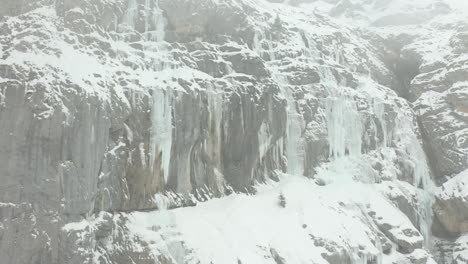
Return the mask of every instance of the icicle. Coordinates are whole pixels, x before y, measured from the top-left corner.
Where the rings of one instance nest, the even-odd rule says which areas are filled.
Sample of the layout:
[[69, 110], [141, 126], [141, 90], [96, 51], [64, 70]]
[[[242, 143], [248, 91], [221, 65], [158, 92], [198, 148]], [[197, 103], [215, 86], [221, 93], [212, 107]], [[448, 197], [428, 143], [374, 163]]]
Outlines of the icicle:
[[169, 208], [170, 202], [169, 198], [164, 195], [158, 193], [154, 196], [153, 200], [156, 205], [158, 210], [164, 211], [168, 209]]
[[270, 39], [266, 39], [267, 44], [268, 48], [269, 57], [270, 61], [274, 61], [276, 58], [272, 42], [271, 37]]
[[155, 9], [154, 21], [155, 29], [155, 34], [153, 40], [158, 41], [163, 41], [165, 38], [165, 30], [167, 23], [167, 22], [163, 14], [163, 12], [158, 5], [157, 9]]
[[296, 175], [302, 175], [304, 171], [303, 165], [304, 161], [304, 149], [302, 135], [302, 123], [298, 113], [293, 109], [289, 109], [288, 112], [287, 150], [288, 169], [288, 173]]
[[267, 123], [263, 122], [260, 128], [258, 133], [259, 149], [259, 159], [261, 160], [267, 152], [270, 144], [271, 140], [273, 137], [269, 132], [269, 128]]
[[[266, 35], [261, 31], [256, 31], [254, 35], [252, 48], [260, 57], [265, 59], [266, 55], [268, 55], [269, 60], [272, 61], [276, 59], [276, 57], [273, 45], [271, 38], [266, 38]], [[261, 43], [265, 42], [268, 49], [269, 50], [265, 50], [265, 49]]]
[[[287, 77], [277, 72], [272, 74], [273, 78], [280, 87], [283, 95], [285, 96], [287, 103], [287, 119], [286, 146], [287, 170], [287, 174], [299, 175], [303, 175], [304, 171], [304, 158], [305, 156], [304, 141], [302, 134], [304, 123], [302, 119], [302, 114], [296, 108], [296, 101], [293, 95], [293, 91]], [[273, 46], [271, 39], [266, 39], [265, 34], [261, 31], [256, 31], [253, 40], [252, 49], [263, 59], [267, 54], [270, 60], [275, 60], [276, 58]], [[265, 146], [268, 146], [267, 126], [264, 124], [259, 132], [259, 141], [262, 145], [260, 152], [263, 155], [266, 151]], [[266, 41], [266, 45], [269, 51], [265, 51], [262, 41]], [[283, 150], [281, 145], [280, 149], [281, 153]]]
[[375, 256], [370, 253], [362, 252], [359, 255], [359, 250], [355, 249], [351, 249], [351, 263], [354, 264], [366, 264], [371, 263], [382, 264], [382, 256]]
[[335, 50], [335, 61], [338, 65], [340, 62], [340, 55], [339, 51]]
[[151, 0], [145, 0], [145, 9], [146, 13], [145, 26], [145, 36], [147, 40], [159, 42], [165, 40], [165, 30], [167, 22], [163, 14], [163, 11], [155, 1], [155, 6], [151, 6]]
[[[144, 27], [144, 36], [146, 40], [156, 41], [159, 42], [164, 40], [165, 36], [165, 30], [167, 23], [162, 11], [157, 3], [150, 0], [145, 0], [144, 7], [145, 16]], [[138, 4], [136, 0], [129, 0], [128, 2], [127, 9], [122, 20], [122, 24], [126, 25], [130, 29], [135, 30], [136, 26], [135, 21], [139, 15]]]
[[361, 154], [362, 136], [362, 126], [360, 117], [354, 100], [343, 95], [339, 95], [337, 96], [331, 96], [326, 99], [326, 112], [328, 133], [329, 149], [329, 153], [330, 157], [335, 158], [343, 157], [347, 154], [352, 155], [357, 155]]
[[355, 247], [351, 248], [351, 264], [367, 264], [368, 262], [368, 258], [367, 254], [363, 253], [359, 254], [359, 252], [358, 248], [353, 248]]
[[422, 146], [422, 144], [414, 132], [416, 130], [413, 125], [412, 119], [410, 117], [400, 114], [397, 120], [397, 131], [400, 131], [399, 136], [400, 143], [406, 150], [409, 156], [412, 160], [414, 164], [414, 173], [413, 186], [416, 187], [418, 204], [417, 205], [418, 212], [419, 228], [425, 240], [425, 246], [428, 250], [432, 250], [432, 234], [431, 230], [433, 213], [432, 206], [435, 200], [434, 193], [434, 188], [429, 167], [428, 166], [427, 158]]
[[335, 77], [331, 69], [331, 67], [321, 66], [323, 67], [318, 67], [318, 72], [320, 76], [321, 84], [322, 82], [325, 86], [326, 87], [333, 87], [333, 90], [328, 92], [331, 94], [334, 94], [334, 88], [335, 90], [338, 85], [338, 82]]
[[234, 71], [230, 62], [227, 62], [225, 65], [226, 76], [227, 75], [228, 75], [234, 72]]
[[145, 34], [147, 39], [149, 39], [148, 34], [150, 26], [149, 21], [151, 20], [149, 19], [152, 13], [151, 11], [150, 0], [145, 0], [145, 4], [144, 8], [145, 14]]
[[287, 159], [287, 173], [294, 175], [303, 175], [304, 171], [304, 141], [302, 137], [303, 124], [302, 119], [302, 115], [297, 111], [296, 106], [296, 101], [293, 96], [293, 92], [286, 77], [279, 74], [274, 74], [273, 77], [279, 85], [282, 90], [282, 93], [285, 95], [287, 103], [287, 110], [288, 114], [287, 123], [286, 155]]
[[382, 264], [383, 262], [383, 250], [381, 241], [378, 235], [376, 235], [375, 246], [377, 248], [378, 252], [375, 263], [378, 264]]
[[138, 6], [136, 0], [129, 0], [128, 3], [127, 9], [123, 18], [123, 20], [122, 22], [132, 29], [135, 29], [135, 20], [138, 14]]
[[254, 33], [253, 44], [253, 50], [258, 54], [259, 54], [260, 57], [262, 57], [262, 49], [261, 44], [259, 38], [259, 33], [257, 31]]
[[410, 151], [416, 151], [411, 155], [414, 156], [415, 166], [414, 177], [414, 181], [413, 185], [417, 188], [418, 194], [418, 200], [419, 222], [420, 230], [422, 234], [425, 239], [425, 246], [428, 250], [432, 249], [431, 241], [432, 237], [432, 233], [431, 229], [432, 225], [432, 219], [433, 215], [432, 206], [435, 200], [433, 192], [433, 183], [430, 176], [430, 172], [427, 163], [426, 157], [424, 152], [420, 144], [417, 144], [415, 149]]
[[114, 31], [116, 31], [117, 33], [118, 27], [118, 18], [116, 14], [113, 14], [114, 29]]
[[215, 160], [212, 161], [216, 162], [220, 162], [221, 153], [220, 144], [219, 142], [221, 138], [221, 126], [223, 110], [223, 98], [222, 94], [216, 91], [211, 83], [207, 84], [207, 92], [210, 117], [211, 122], [209, 124], [209, 131], [215, 131], [215, 135], [209, 138], [209, 142], [212, 144], [210, 149], [214, 152], [212, 156]]
[[[313, 37], [310, 36], [307, 32], [303, 31], [297, 33], [297, 43], [300, 43], [302, 47], [302, 51], [306, 59], [311, 63], [316, 63], [321, 64], [317, 61], [320, 57], [321, 59], [322, 54], [320, 50], [317, 49], [317, 44]], [[325, 78], [321, 78], [321, 80], [326, 80]]]
[[[169, 169], [172, 145], [172, 90], [165, 90], [161, 87], [155, 87], [152, 98], [153, 102], [151, 113], [151, 130], [149, 152], [149, 167], [152, 171], [157, 158], [161, 158], [160, 163], [165, 182], [167, 182], [169, 174]], [[166, 23], [162, 11], [156, 3], [152, 8], [150, 0], [145, 0], [145, 10], [146, 14], [145, 21], [145, 35], [147, 39], [160, 42], [164, 40]], [[157, 60], [153, 66], [153, 70], [162, 71], [171, 67], [162, 60]], [[164, 45], [155, 45], [157, 52], [166, 53]], [[128, 7], [132, 7], [135, 0], [130, 0]], [[130, 12], [131, 8], [127, 11]]]
[[387, 130], [387, 126], [385, 116], [385, 103], [382, 101], [375, 99], [373, 101], [373, 111], [380, 123], [380, 126], [382, 130], [383, 135], [383, 139], [381, 145], [381, 147], [387, 147], [388, 145]]
[[171, 92], [160, 89], [155, 89], [153, 93], [153, 104], [151, 112], [151, 120], [152, 122], [150, 144], [150, 160], [149, 165], [151, 170], [153, 170], [155, 160], [161, 155], [161, 167], [166, 183], [169, 173], [169, 166], [171, 154], [172, 142], [172, 119]]

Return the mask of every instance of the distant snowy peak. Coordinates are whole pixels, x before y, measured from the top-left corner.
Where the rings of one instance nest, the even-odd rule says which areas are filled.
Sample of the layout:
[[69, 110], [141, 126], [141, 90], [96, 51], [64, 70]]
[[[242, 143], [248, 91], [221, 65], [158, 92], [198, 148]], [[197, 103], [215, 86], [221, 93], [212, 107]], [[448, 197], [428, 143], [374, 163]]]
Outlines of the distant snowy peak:
[[327, 14], [356, 26], [373, 26], [377, 27], [396, 26], [404, 26], [419, 25], [429, 22], [435, 18], [449, 14], [463, 13], [463, 10], [468, 10], [468, 2], [461, 0], [419, 0], [415, 1], [397, 0], [392, 1], [384, 0], [282, 0], [267, 0], [274, 3], [282, 3], [309, 9], [323, 14]]

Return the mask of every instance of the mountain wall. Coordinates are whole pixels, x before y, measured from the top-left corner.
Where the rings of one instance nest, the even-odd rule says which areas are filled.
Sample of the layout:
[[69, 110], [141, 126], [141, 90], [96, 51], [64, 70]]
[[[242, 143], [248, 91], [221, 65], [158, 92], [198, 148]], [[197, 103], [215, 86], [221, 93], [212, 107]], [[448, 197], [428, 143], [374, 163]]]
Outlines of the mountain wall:
[[[404, 263], [465, 263], [463, 235], [468, 227], [465, 180], [468, 167], [468, 123], [467, 114], [468, 74], [466, 6], [460, 1], [423, 1], [419, 3], [368, 1], [138, 0], [61, 0], [23, 1], [0, 0], [0, 258], [7, 263], [139, 263]], [[288, 217], [278, 208], [268, 209], [279, 194], [286, 196]], [[258, 241], [234, 235], [258, 232]], [[328, 228], [343, 236], [328, 236], [319, 232]], [[268, 236], [272, 230], [280, 230], [281, 239]], [[252, 216], [272, 224], [259, 225]], [[222, 232], [209, 237], [212, 228]], [[333, 217], [342, 218], [342, 222], [331, 222]], [[341, 196], [345, 187], [351, 196]], [[246, 247], [231, 247], [226, 241]], [[331, 221], [321, 225], [320, 217]], [[295, 222], [305, 222], [296, 230]]]

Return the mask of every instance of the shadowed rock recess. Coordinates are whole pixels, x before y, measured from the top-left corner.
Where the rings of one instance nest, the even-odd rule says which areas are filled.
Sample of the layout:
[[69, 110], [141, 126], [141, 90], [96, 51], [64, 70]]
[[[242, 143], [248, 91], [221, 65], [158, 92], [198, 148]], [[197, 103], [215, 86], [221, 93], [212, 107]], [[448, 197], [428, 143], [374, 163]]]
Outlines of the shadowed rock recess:
[[11, 264], [291, 264], [295, 263], [332, 264], [468, 264], [468, 63], [468, 2], [464, 0], [8, 0], [0, 0], [0, 263]]

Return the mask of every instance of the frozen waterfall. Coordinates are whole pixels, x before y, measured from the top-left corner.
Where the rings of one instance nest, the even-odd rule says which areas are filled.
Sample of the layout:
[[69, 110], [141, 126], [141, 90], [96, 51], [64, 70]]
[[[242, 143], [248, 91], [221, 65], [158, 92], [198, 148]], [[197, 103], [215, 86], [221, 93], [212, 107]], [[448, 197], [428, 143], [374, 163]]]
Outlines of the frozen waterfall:
[[326, 112], [328, 133], [329, 149], [329, 157], [336, 158], [342, 157], [348, 154], [351, 155], [357, 155], [361, 154], [362, 136], [362, 129], [361, 120], [357, 109], [356, 102], [344, 95], [329, 96], [326, 101]]

